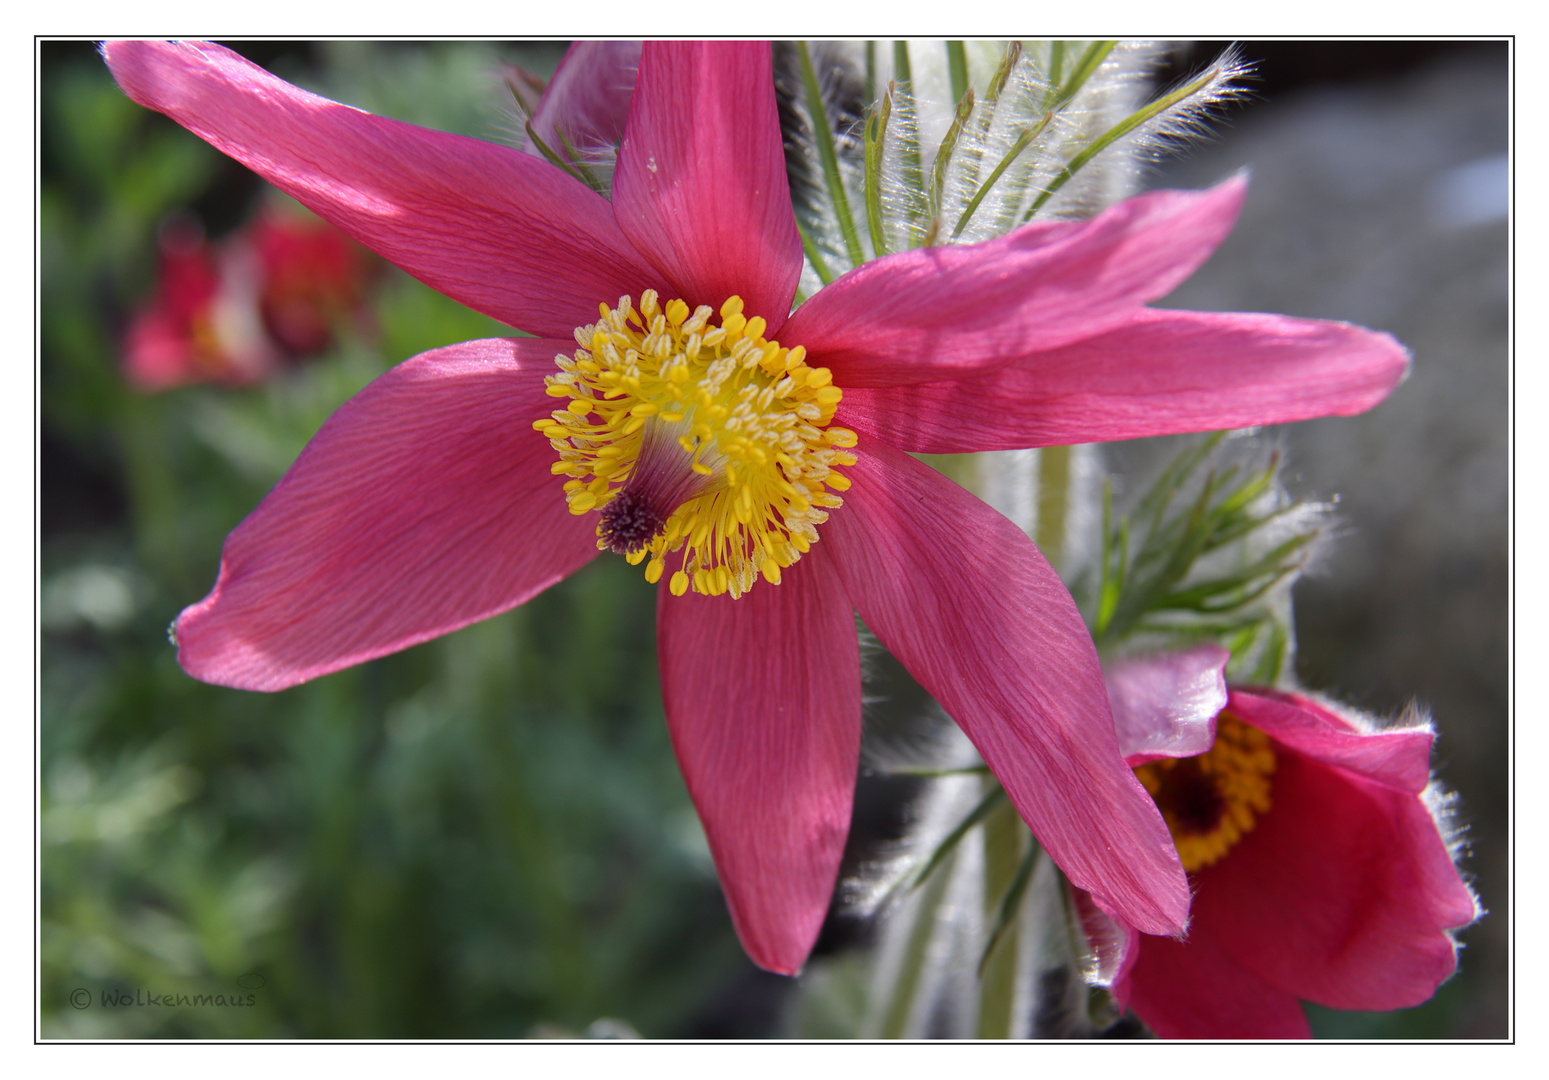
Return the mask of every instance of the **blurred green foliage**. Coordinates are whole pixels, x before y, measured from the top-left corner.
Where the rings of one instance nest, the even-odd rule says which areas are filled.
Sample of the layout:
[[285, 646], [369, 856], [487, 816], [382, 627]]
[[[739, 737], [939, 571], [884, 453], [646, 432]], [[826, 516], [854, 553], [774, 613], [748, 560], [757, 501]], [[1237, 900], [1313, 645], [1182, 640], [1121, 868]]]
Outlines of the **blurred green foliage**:
[[[199, 386], [146, 397], [121, 380], [117, 354], [125, 321], [154, 287], [156, 226], [170, 211], [193, 205], [217, 234], [249, 214], [257, 186], [198, 139], [124, 98], [87, 44], [45, 44], [42, 48], [42, 329], [43, 503], [41, 1008], [43, 1037], [341, 1038], [578, 1036], [603, 1017], [650, 1036], [692, 1034], [708, 1000], [751, 969], [737, 945], [662, 720], [654, 653], [654, 591], [622, 560], [602, 560], [519, 610], [402, 654], [271, 696], [202, 686], [179, 670], [166, 627], [214, 581], [222, 538], [254, 507], [332, 410], [389, 365], [436, 345], [512, 332], [393, 271], [377, 287], [373, 336], [348, 335], [324, 358], [248, 390]], [[558, 46], [419, 49], [345, 42], [283, 49], [265, 61], [308, 86], [401, 118], [491, 138], [500, 132], [494, 65], [501, 56], [545, 72], [561, 54]], [[234, 1004], [111, 1005], [138, 995], [221, 995]]]

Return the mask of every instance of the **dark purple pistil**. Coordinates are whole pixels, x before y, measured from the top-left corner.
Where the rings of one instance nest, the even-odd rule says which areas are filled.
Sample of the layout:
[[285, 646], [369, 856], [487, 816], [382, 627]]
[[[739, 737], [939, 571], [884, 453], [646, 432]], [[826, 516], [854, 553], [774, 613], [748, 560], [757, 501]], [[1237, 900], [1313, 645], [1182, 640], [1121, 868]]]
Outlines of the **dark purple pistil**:
[[1158, 770], [1160, 789], [1156, 798], [1158, 805], [1171, 812], [1177, 827], [1181, 832], [1198, 835], [1208, 834], [1218, 826], [1226, 808], [1226, 803], [1214, 779], [1202, 771], [1195, 759], [1183, 759], [1171, 768]]
[[668, 515], [661, 512], [638, 491], [625, 487], [600, 512], [599, 536], [609, 551], [624, 555], [642, 549], [664, 530]]

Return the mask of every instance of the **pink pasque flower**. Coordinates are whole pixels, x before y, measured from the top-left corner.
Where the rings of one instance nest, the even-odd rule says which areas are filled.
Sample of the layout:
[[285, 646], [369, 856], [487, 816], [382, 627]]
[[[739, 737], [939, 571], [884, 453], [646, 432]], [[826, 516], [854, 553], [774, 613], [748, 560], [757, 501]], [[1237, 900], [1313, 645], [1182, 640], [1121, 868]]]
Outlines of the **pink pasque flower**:
[[789, 313], [802, 260], [785, 173], [767, 43], [649, 42], [644, 46], [608, 200], [546, 162], [508, 148], [400, 124], [302, 92], [215, 45], [109, 42], [104, 55], [132, 99], [165, 113], [419, 278], [467, 305], [538, 336], [454, 344], [403, 362], [339, 409], [264, 503], [228, 537], [214, 591], [177, 621], [179, 660], [194, 677], [229, 686], [273, 691], [422, 642], [520, 604], [610, 548], [627, 552], [659, 584], [658, 647], [667, 722], [744, 947], [771, 971], [797, 971], [819, 932], [847, 834], [859, 754], [861, 689], [853, 609], [968, 733], [1043, 846], [1104, 909], [1152, 934], [1180, 933], [1188, 917], [1187, 883], [1161, 816], [1120, 756], [1096, 651], [1066, 588], [1021, 530], [908, 453], [1109, 439], [1363, 411], [1383, 398], [1406, 370], [1406, 353], [1390, 337], [1339, 323], [1145, 309], [1195, 270], [1227, 233], [1245, 194], [1241, 179], [1204, 193], [1156, 192], [1083, 223], [1037, 223], [984, 245], [906, 251], [858, 268]]
[[1228, 689], [1221, 674], [1229, 654], [1214, 645], [1113, 666], [1108, 678], [1121, 745], [1167, 819], [1194, 890], [1193, 917], [1186, 940], [1138, 935], [1078, 897], [1078, 906], [1117, 998], [1164, 1038], [1306, 1038], [1311, 1034], [1300, 1000], [1340, 1009], [1387, 1010], [1421, 1004], [1455, 971], [1457, 946], [1451, 932], [1474, 921], [1480, 909], [1456, 868], [1441, 815], [1445, 801], [1428, 773], [1433, 731], [1424, 723], [1388, 728], [1301, 695], [1270, 690]]

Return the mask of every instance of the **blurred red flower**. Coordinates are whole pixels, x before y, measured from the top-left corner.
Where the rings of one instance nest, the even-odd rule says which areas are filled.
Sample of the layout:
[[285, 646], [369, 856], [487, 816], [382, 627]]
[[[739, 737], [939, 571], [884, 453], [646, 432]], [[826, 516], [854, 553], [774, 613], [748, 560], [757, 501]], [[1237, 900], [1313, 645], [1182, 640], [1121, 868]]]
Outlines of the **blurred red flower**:
[[158, 235], [158, 282], [149, 303], [133, 318], [123, 346], [125, 376], [138, 388], [149, 393], [198, 382], [248, 384], [270, 375], [289, 361], [321, 353], [332, 344], [336, 328], [345, 320], [362, 318], [369, 267], [363, 251], [331, 225], [310, 215], [266, 207], [254, 221], [217, 244], [207, 240], [198, 221], [186, 213], [171, 216]]

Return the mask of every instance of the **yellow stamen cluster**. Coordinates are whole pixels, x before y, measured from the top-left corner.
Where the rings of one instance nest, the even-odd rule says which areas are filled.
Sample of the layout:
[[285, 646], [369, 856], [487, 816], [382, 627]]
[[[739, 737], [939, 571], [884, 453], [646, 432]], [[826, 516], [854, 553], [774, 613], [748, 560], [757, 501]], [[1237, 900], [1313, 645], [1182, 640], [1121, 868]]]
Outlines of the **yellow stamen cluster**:
[[552, 472], [570, 478], [563, 484], [572, 514], [600, 511], [598, 547], [623, 552], [634, 565], [648, 558], [646, 580], [659, 581], [670, 558], [677, 567], [669, 582], [670, 592], [741, 596], [761, 574], [771, 585], [818, 540], [817, 529], [851, 483], [834, 467], [854, 464], [855, 432], [829, 426], [842, 395], [826, 368], [806, 366], [803, 347], [786, 348], [764, 338], [765, 319], [744, 317], [742, 300], [734, 295], [720, 307], [720, 326], [711, 325], [712, 309], [675, 299], [662, 306], [655, 291], [646, 291], [636, 307], [627, 295], [613, 308], [599, 304], [600, 321], [577, 328], [574, 357], [556, 356], [559, 373], [547, 378], [549, 396], [566, 400], [564, 408], [533, 423], [560, 455]]
[[1136, 767], [1136, 776], [1155, 800], [1172, 835], [1185, 871], [1193, 872], [1216, 863], [1255, 826], [1257, 818], [1271, 808], [1271, 779], [1276, 767], [1275, 753], [1266, 734], [1224, 712], [1219, 718], [1215, 743], [1207, 753], [1189, 758], [1163, 759]]

